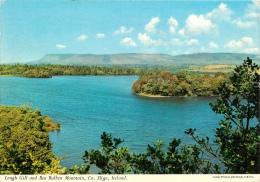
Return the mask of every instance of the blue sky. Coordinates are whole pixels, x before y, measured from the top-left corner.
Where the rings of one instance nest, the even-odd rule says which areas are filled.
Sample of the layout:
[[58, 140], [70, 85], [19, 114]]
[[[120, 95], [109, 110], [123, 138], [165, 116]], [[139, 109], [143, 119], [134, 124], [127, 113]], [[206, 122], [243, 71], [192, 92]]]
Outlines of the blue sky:
[[1, 4], [1, 63], [27, 62], [37, 60], [41, 58], [46, 54], [64, 54], [68, 53], [83, 54], [106, 54], [129, 53], [160, 53], [173, 55], [203, 52], [238, 52], [259, 54], [260, 18], [260, 0], [236, 1], [126, 1], [88, 1], [78, 0], [70, 1], [64, 0], [60, 1], [34, 0], [0, 0]]

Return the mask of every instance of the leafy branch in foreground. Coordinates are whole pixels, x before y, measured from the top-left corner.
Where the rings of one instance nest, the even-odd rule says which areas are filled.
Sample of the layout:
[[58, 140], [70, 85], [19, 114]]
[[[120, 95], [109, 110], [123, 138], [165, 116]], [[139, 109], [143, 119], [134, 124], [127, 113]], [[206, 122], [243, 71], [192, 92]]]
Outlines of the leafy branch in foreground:
[[122, 143], [124, 141], [119, 138], [113, 138], [113, 141], [112, 139], [112, 135], [104, 132], [101, 136], [102, 142], [101, 149], [99, 150], [91, 150], [90, 152], [86, 151], [85, 150], [85, 154], [83, 157], [84, 162], [88, 164], [95, 164], [102, 171], [99, 173], [112, 174], [122, 174], [130, 171], [130, 166], [128, 163], [130, 157], [129, 152], [129, 148], [125, 147], [122, 147], [118, 148], [118, 145]]
[[133, 153], [131, 155], [128, 147], [120, 147], [116, 144], [122, 144], [123, 140], [115, 138], [112, 139], [112, 135], [104, 132], [101, 136], [101, 149], [97, 150], [85, 151], [85, 155], [83, 157], [84, 162], [88, 165], [92, 165], [93, 164], [100, 169], [99, 173], [104, 174], [122, 174], [126, 173], [143, 174], [188, 174], [211, 173], [220, 173], [218, 166], [212, 164], [203, 158], [203, 154], [199, 146], [186, 146], [180, 147], [181, 139], [173, 139], [166, 148], [166, 146], [163, 142], [159, 140], [152, 146], [148, 144], [146, 151], [142, 153], [137, 154]]

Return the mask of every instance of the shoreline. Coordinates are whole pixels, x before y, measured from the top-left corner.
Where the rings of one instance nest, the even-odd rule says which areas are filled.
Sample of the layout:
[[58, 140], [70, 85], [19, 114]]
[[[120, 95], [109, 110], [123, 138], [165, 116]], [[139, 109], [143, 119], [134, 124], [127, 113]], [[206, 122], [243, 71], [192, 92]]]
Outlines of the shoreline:
[[169, 96], [155, 95], [151, 94], [139, 93], [134, 93], [135, 95], [144, 97], [157, 98], [166, 98], [181, 97], [186, 97], [184, 96]]
[[138, 96], [152, 98], [188, 98], [203, 97], [218, 97], [217, 95], [201, 96], [169, 96], [155, 95], [151, 94], [139, 93], [132, 93]]
[[0, 77], [14, 77], [16, 75], [0, 75]]

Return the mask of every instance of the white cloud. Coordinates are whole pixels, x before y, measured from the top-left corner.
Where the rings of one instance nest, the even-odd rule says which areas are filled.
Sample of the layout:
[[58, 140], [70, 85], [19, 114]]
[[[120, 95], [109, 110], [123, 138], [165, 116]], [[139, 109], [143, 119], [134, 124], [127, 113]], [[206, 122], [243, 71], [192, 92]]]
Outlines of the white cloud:
[[122, 41], [121, 39], [121, 44], [127, 46], [136, 47], [137, 46], [135, 42], [136, 41], [131, 40], [133, 39], [129, 37], [124, 38]]
[[[179, 35], [184, 36], [197, 36], [207, 34], [217, 34], [218, 32], [218, 27], [217, 23], [220, 21], [226, 21], [231, 22], [231, 16], [234, 12], [230, 9], [229, 9], [227, 5], [223, 3], [220, 3], [218, 7], [209, 12], [205, 14], [198, 15], [194, 14], [190, 14], [186, 20], [185, 25], [185, 27], [179, 30]], [[241, 27], [243, 26], [247, 26], [252, 25], [248, 22], [237, 21], [237, 25]]]
[[237, 27], [242, 28], [247, 28], [251, 27], [255, 25], [255, 22], [253, 21], [244, 21], [244, 22], [239, 18], [236, 19], [231, 22], [237, 26]]
[[184, 44], [177, 38], [172, 38], [174, 39], [170, 40], [171, 45], [176, 46], [181, 46]]
[[217, 25], [213, 23], [212, 22], [211, 20], [207, 19], [202, 15], [198, 15], [192, 14], [186, 19], [186, 23], [185, 28], [180, 30], [179, 33], [180, 35], [197, 36], [209, 33], [212, 33], [216, 31]]
[[198, 40], [196, 39], [190, 39], [187, 43], [187, 45], [191, 45], [198, 44]]
[[170, 17], [168, 20], [168, 24], [171, 26], [178, 27], [178, 22], [174, 17]]
[[168, 45], [177, 46], [184, 46], [189, 45], [187, 46], [197, 45], [199, 44], [199, 40], [195, 39], [193, 39], [182, 41], [181, 40], [177, 38], [174, 38], [170, 40]]
[[212, 42], [209, 42], [209, 47], [212, 48], [217, 49], [219, 47], [214, 41], [210, 41]]
[[250, 46], [254, 44], [254, 42], [252, 38], [250, 37], [243, 37], [241, 40], [245, 45]]
[[258, 0], [253, 0], [253, 4], [260, 9], [260, 1]]
[[254, 42], [252, 38], [248, 37], [244, 37], [240, 40], [236, 41], [237, 40], [232, 40], [225, 45], [224, 46], [224, 47], [233, 49], [234, 48], [239, 48], [248, 47], [254, 45]]
[[245, 14], [245, 17], [250, 18], [256, 18], [260, 17], [260, 14], [256, 12], [249, 12]]
[[183, 27], [181, 30], [180, 29], [178, 33], [180, 34], [178, 35], [185, 36], [185, 29]]
[[260, 54], [260, 49], [257, 47], [252, 47], [253, 43], [252, 39], [247, 37], [246, 39], [242, 39], [238, 41], [234, 41], [234, 40], [231, 41], [223, 47], [228, 48], [229, 51], [242, 53], [255, 54]]
[[139, 32], [138, 37], [139, 41], [143, 44], [147, 46], [151, 45], [155, 45], [156, 43], [156, 41], [150, 38], [152, 37], [148, 36], [145, 32], [144, 34], [140, 33]]
[[132, 33], [134, 29], [135, 28], [131, 27], [128, 29], [124, 26], [121, 26], [117, 31], [116, 29], [115, 34], [125, 34]]
[[145, 33], [141, 34], [143, 33], [139, 33], [138, 35], [138, 39], [143, 45], [148, 46], [165, 46], [169, 45], [169, 42], [159, 39], [157, 40], [153, 40], [150, 36]]
[[169, 31], [171, 34], [175, 34], [176, 30], [176, 28], [172, 26], [169, 27]]
[[62, 49], [66, 48], [66, 46], [62, 44], [57, 44], [56, 47], [58, 49]]
[[156, 33], [156, 24], [159, 23], [160, 20], [159, 17], [152, 17], [149, 23], [147, 25], [146, 23], [145, 30], [149, 33]]
[[89, 37], [86, 35], [81, 35], [78, 37], [77, 38], [78, 41], [83, 41], [87, 39]]
[[250, 3], [247, 7], [245, 15], [246, 18], [260, 18], [260, 1], [258, 0], [253, 0], [251, 5]]
[[229, 42], [223, 47], [233, 48], [236, 47], [242, 47], [243, 45], [244, 44], [240, 41], [237, 41], [233, 40]]
[[222, 3], [218, 6], [219, 7], [215, 9], [208, 13], [207, 12], [206, 18], [211, 19], [212, 21], [216, 20], [217, 21], [224, 20], [229, 21], [230, 19], [230, 17], [233, 12], [228, 8], [226, 4]]
[[101, 33], [97, 33], [95, 37], [98, 38], [104, 38], [105, 36], [105, 34]]
[[178, 26], [178, 22], [174, 17], [170, 17], [168, 20], [168, 23], [170, 27], [169, 28], [169, 32], [172, 34], [174, 34], [176, 30], [176, 29]]

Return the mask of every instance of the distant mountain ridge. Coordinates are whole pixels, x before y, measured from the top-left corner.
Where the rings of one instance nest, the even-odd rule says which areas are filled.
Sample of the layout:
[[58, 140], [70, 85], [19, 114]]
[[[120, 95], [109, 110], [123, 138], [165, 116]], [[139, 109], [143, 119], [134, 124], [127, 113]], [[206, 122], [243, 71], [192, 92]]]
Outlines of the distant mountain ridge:
[[172, 64], [240, 64], [245, 58], [249, 57], [259, 64], [260, 59], [259, 55], [252, 54], [238, 53], [206, 53], [186, 54], [173, 56], [166, 54], [152, 54], [130, 53], [126, 53], [124, 54], [102, 54], [98, 55], [94, 54], [49, 54], [45, 55], [42, 59], [28, 63], [31, 64], [51, 64], [74, 65], [145, 65], [149, 64], [153, 65]]

